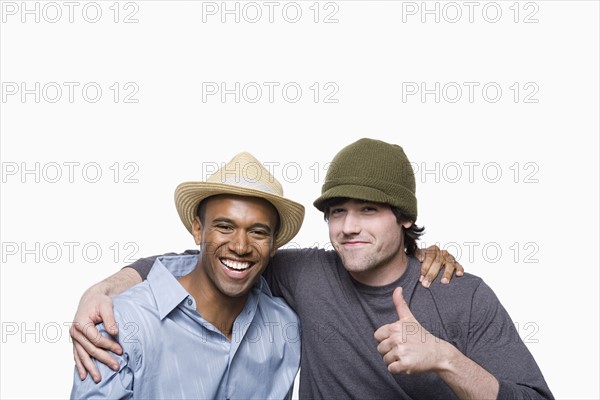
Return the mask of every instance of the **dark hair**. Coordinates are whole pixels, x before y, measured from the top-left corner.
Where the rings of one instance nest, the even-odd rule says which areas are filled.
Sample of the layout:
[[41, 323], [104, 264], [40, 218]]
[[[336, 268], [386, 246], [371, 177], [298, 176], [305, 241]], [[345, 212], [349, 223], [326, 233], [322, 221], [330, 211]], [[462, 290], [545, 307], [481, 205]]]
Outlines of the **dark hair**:
[[207, 200], [211, 198], [212, 196], [204, 199], [199, 203], [196, 209], [196, 215], [199, 219], [202, 225], [204, 225], [205, 221], [205, 216]]
[[[201, 224], [204, 225], [205, 221], [205, 217], [207, 201], [208, 200], [221, 195], [214, 195], [206, 198], [201, 201], [198, 205], [196, 209], [196, 215], [200, 220]], [[274, 205], [265, 199], [264, 200], [270, 205], [275, 212], [276, 216], [276, 222], [275, 227], [273, 233], [273, 238], [275, 238], [280, 228], [280, 224], [281, 218], [278, 211]], [[241, 197], [237, 195], [229, 195], [227, 196]]]
[[[399, 208], [388, 204], [383, 203], [373, 202], [374, 203], [383, 204], [389, 207], [395, 216], [398, 224], [403, 233], [403, 239], [404, 249], [408, 256], [414, 256], [418, 247], [417, 242], [424, 233], [425, 229], [424, 227], [420, 227], [413, 223], [408, 229], [401, 226], [402, 222], [411, 221], [413, 220]], [[339, 197], [337, 198], [332, 198], [325, 201], [323, 205], [325, 221], [328, 221], [329, 212], [331, 208], [344, 202], [349, 200], [353, 200], [367, 202], [371, 202], [366, 200]]]
[[[403, 238], [404, 246], [406, 253], [410, 256], [414, 256], [416, 251], [418, 247], [417, 242], [424, 233], [425, 229], [424, 227], [420, 227], [413, 222], [409, 228], [401, 227], [403, 231]], [[410, 217], [403, 213], [402, 210], [394, 206], [389, 206], [396, 217], [397, 223], [400, 224], [406, 221], [412, 221]]]

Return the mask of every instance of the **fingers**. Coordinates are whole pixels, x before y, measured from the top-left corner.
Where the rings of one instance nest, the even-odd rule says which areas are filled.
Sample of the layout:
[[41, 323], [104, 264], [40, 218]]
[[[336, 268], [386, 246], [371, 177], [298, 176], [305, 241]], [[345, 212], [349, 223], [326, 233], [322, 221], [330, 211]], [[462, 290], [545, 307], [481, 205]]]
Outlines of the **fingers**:
[[[90, 357], [87, 351], [78, 343], [74, 341], [74, 351], [76, 360], [76, 363], [80, 378], [85, 379], [85, 371], [88, 371], [91, 377], [95, 383], [100, 382], [101, 376], [96, 366]], [[83, 375], [81, 372], [83, 369]]]
[[83, 364], [80, 359], [76, 350], [75, 344], [73, 344], [73, 351], [76, 367], [80, 380], [84, 381], [87, 376], [87, 372], [83, 365]]
[[388, 370], [390, 373], [397, 374], [404, 373], [408, 375], [412, 372], [409, 366], [405, 363], [403, 359], [398, 359], [388, 364]]
[[109, 350], [117, 354], [122, 354], [123, 350], [117, 342], [108, 337], [103, 336], [97, 329], [96, 324], [104, 321], [105, 330], [110, 334], [116, 336], [118, 332], [118, 327], [112, 310], [112, 300], [108, 296], [87, 291], [82, 298], [69, 332], [73, 342], [74, 359], [79, 377], [83, 380], [89, 374], [97, 384], [102, 378], [98, 368], [92, 357], [116, 371], [121, 367], [115, 358], [105, 350]]
[[454, 262], [449, 262], [445, 264], [444, 273], [442, 278], [441, 281], [442, 284], [446, 284], [449, 283], [452, 278], [453, 273], [454, 273], [458, 276], [463, 276], [464, 274], [464, 270], [460, 263], [457, 262], [459, 261], [454, 260]]
[[[99, 313], [101, 318], [104, 322], [104, 326], [111, 336], [118, 336], [118, 324], [115, 319], [112, 305], [112, 301], [111, 303], [104, 303], [99, 306]], [[117, 342], [113, 340], [100, 335], [98, 340], [96, 344], [97, 346], [111, 351], [117, 354], [122, 354], [122, 348]]]
[[437, 245], [433, 245], [422, 251], [423, 256], [423, 260], [421, 264], [421, 275], [419, 279], [423, 287], [428, 288], [438, 274], [442, 264], [442, 252]]
[[438, 246], [434, 245], [426, 249], [424, 260], [421, 265], [421, 274], [420, 281], [423, 287], [428, 288], [434, 280], [439, 274], [441, 268], [444, 267], [444, 272], [441, 281], [442, 284], [446, 284], [450, 282], [453, 272], [458, 276], [464, 276], [464, 268], [455, 259], [453, 255], [444, 250], [440, 250]]
[[398, 342], [398, 337], [394, 337], [390, 336], [393, 332], [394, 323], [382, 327], [376, 331], [375, 335], [377, 340], [380, 342], [377, 347], [377, 351], [381, 355], [384, 362], [387, 365], [390, 372], [395, 374], [402, 373], [410, 373], [414, 367], [411, 363], [415, 362], [410, 360], [413, 358], [407, 352], [407, 348], [400, 342]]
[[381, 341], [377, 347], [377, 352], [383, 356], [385, 356], [391, 349], [392, 351], [393, 346], [390, 340], [388, 339], [384, 339], [386, 340]]
[[454, 269], [453, 265], [451, 265], [447, 264], [444, 269], [443, 278], [442, 276], [441, 283], [444, 284], [448, 284], [451, 279]]
[[75, 343], [78, 355], [85, 368], [92, 376], [95, 382], [99, 382], [101, 380], [101, 376], [96, 366], [91, 357], [104, 364], [115, 371], [119, 371], [119, 363], [111, 354], [90, 342], [87, 339], [83, 341]]
[[398, 354], [394, 351], [390, 351], [383, 356], [383, 360], [388, 367], [394, 363], [400, 362], [401, 358], [399, 354]]
[[[77, 340], [91, 355], [95, 357], [95, 354], [91, 354], [104, 349], [109, 350], [120, 354], [121, 348], [115, 341], [109, 338], [103, 336], [98, 330], [95, 324], [91, 323], [88, 323], [81, 329], [84, 337], [80, 339], [80, 336], [78, 336]], [[113, 331], [115, 329], [116, 323], [113, 327]], [[120, 351], [115, 351], [118, 349]]]
[[425, 250], [425, 258], [423, 262], [422, 261], [420, 283], [421, 281], [422, 286], [428, 288], [435, 278], [438, 275], [442, 265], [442, 253], [446, 251], [440, 250], [438, 246], [434, 245]]
[[460, 277], [463, 276], [464, 276], [464, 269], [462, 265], [456, 261], [455, 262], [455, 275]]
[[[116, 354], [122, 354], [122, 348], [118, 343], [111, 339], [100, 335], [97, 341], [93, 342], [96, 348], [103, 354], [109, 354], [105, 351], [101, 349], [104, 349], [110, 351]], [[92, 355], [96, 358], [106, 364], [109, 364], [93, 354]], [[112, 369], [117, 369], [119, 365], [115, 364], [116, 367]], [[114, 359], [111, 355], [109, 359]]]
[[74, 324], [71, 328], [71, 334], [76, 351], [80, 362], [87, 371], [91, 374], [94, 381], [98, 382], [101, 378], [96, 366], [91, 359], [90, 356], [107, 365], [116, 372], [119, 368], [119, 364], [105, 349], [112, 351], [122, 353], [121, 347], [114, 341], [101, 335], [98, 331], [93, 323], [89, 323], [82, 328]]
[[[88, 320], [86, 324], [74, 323], [71, 327], [71, 335], [74, 341], [79, 342], [83, 347], [90, 354], [99, 360], [94, 353], [101, 349], [109, 350], [117, 354], [122, 354], [122, 347], [115, 341], [102, 335], [98, 330], [94, 322]], [[101, 320], [105, 320], [105, 329], [110, 333], [115, 332], [115, 336], [118, 332], [118, 327], [112, 311], [112, 304], [105, 307], [100, 306], [99, 312]]]
[[401, 347], [393, 346], [391, 345], [391, 341], [387, 340], [379, 345], [377, 349], [379, 353], [383, 356], [383, 361], [388, 367], [388, 371], [395, 374], [403, 373], [410, 374], [412, 366], [410, 361], [411, 357], [403, 352]]
[[103, 321], [105, 328], [109, 333], [110, 335], [115, 336], [118, 334], [118, 325], [115, 319], [113, 309], [112, 301], [110, 302], [106, 302], [99, 304], [98, 308], [98, 312], [100, 316], [101, 321]]
[[400, 356], [401, 347], [397, 346], [391, 338], [385, 338], [377, 347], [377, 351], [383, 358], [384, 363], [389, 366], [390, 364], [399, 360]]
[[379, 342], [381, 342], [389, 337], [391, 332], [390, 331], [390, 324], [388, 324], [381, 327], [375, 331], [374, 335], [375, 339]]
[[[415, 255], [418, 260], [422, 263], [424, 261], [425, 257], [425, 255], [423, 251], [418, 246], [415, 251]], [[424, 272], [426, 272], [425, 270]]]
[[[441, 257], [435, 260], [426, 274], [422, 282], [421, 281], [422, 286], [428, 288], [431, 284], [436, 278], [438, 276], [443, 264]], [[444, 283], [448, 283], [446, 282], [441, 282]]]
[[416, 253], [418, 258], [421, 263], [421, 271], [420, 282], [424, 279], [432, 264], [438, 255], [440, 250], [438, 246], [434, 245], [424, 250], [420, 249], [417, 249], [418, 253]]
[[72, 339], [73, 346], [73, 350], [74, 358], [79, 377], [83, 381], [87, 375], [87, 371], [78, 353], [78, 340], [81, 340], [81, 334], [77, 328], [77, 324], [75, 323], [69, 328], [69, 332]]

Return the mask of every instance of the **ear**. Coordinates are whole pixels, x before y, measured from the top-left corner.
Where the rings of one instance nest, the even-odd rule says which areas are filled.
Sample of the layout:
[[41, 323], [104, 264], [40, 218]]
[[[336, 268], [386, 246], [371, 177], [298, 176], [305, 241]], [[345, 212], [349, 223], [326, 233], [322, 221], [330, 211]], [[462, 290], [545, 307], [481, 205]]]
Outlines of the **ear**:
[[192, 223], [192, 234], [194, 238], [196, 245], [200, 245], [202, 242], [202, 225], [200, 222], [199, 217], [195, 217]]
[[406, 229], [410, 228], [413, 224], [413, 222], [408, 220], [407, 221], [403, 221], [401, 225]]

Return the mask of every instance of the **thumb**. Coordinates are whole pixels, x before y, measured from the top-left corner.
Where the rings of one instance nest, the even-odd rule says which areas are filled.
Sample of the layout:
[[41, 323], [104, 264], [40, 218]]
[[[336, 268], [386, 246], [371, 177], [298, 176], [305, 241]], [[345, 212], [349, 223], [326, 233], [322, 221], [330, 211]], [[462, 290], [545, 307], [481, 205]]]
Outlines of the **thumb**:
[[393, 300], [399, 319], [400, 320], [408, 318], [413, 318], [412, 312], [410, 310], [403, 296], [403, 291], [402, 287], [397, 287], [393, 293]]

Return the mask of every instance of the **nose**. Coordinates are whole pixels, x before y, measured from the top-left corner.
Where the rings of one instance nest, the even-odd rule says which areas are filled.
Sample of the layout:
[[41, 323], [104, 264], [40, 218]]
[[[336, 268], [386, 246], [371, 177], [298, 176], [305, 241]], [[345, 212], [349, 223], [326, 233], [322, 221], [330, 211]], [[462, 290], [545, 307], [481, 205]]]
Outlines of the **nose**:
[[228, 249], [234, 253], [239, 256], [243, 256], [249, 254], [251, 251], [251, 247], [248, 238], [246, 234], [243, 230], [239, 230], [228, 244]]
[[342, 228], [343, 233], [348, 236], [358, 234], [361, 230], [358, 218], [352, 211], [348, 211], [344, 217]]

